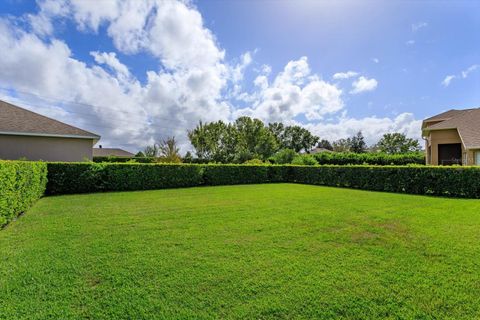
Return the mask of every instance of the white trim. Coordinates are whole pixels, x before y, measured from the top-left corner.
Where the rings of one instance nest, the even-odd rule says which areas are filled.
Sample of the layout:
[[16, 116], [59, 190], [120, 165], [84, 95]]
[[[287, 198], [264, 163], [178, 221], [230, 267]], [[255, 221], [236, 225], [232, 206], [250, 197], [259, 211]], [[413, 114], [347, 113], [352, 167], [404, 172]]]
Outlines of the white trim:
[[17, 132], [6, 132], [0, 131], [0, 135], [9, 135], [24, 136], [45, 137], [69, 138], [88, 139], [99, 140], [101, 136], [90, 136], [72, 135], [52, 134], [37, 133]]

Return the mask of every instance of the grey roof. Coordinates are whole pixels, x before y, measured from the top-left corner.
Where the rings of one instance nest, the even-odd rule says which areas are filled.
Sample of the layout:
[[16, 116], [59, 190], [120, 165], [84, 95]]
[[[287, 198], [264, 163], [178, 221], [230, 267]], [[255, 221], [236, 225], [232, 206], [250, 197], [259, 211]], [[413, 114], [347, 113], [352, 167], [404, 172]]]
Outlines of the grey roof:
[[93, 157], [106, 157], [110, 156], [119, 157], [128, 157], [130, 158], [135, 156], [134, 154], [119, 148], [105, 148], [101, 147], [103, 148], [93, 148]]
[[50, 118], [14, 105], [0, 100], [0, 134], [18, 135], [37, 136], [65, 137], [78, 138], [82, 138], [98, 140], [100, 136], [95, 134]]
[[423, 130], [429, 131], [436, 130], [457, 129], [459, 135], [466, 149], [471, 149], [480, 148], [480, 108], [475, 109], [459, 110], [455, 111], [462, 111], [456, 113], [448, 119], [427, 127]]

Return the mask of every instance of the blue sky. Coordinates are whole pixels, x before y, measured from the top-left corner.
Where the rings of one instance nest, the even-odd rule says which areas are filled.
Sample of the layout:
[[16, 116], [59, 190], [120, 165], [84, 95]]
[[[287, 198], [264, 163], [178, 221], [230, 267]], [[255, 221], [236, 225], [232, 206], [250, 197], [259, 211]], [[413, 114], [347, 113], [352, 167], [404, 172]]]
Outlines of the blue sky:
[[92, 1], [37, 1], [7, 0], [0, 4], [1, 24], [0, 43], [4, 49], [0, 54], [0, 94], [2, 98], [101, 134], [103, 145], [121, 146], [133, 151], [172, 134], [181, 139], [183, 151], [189, 148], [184, 132], [199, 121], [232, 120], [241, 115], [257, 116], [266, 122], [279, 121], [304, 125], [322, 138], [339, 139], [362, 129], [369, 143], [374, 143], [383, 133], [399, 131], [420, 139], [419, 126], [423, 118], [451, 108], [480, 107], [480, 2], [468, 1], [339, 1], [335, 3], [316, 1], [207, 1], [179, 2], [175, 1], [129, 2], [103, 1], [97, 5]]

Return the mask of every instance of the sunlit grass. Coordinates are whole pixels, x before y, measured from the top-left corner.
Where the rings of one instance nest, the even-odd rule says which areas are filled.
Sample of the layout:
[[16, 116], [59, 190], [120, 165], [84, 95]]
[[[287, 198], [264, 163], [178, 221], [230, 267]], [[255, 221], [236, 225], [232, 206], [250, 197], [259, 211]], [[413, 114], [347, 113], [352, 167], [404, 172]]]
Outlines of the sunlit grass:
[[384, 318], [457, 318], [471, 319], [480, 317], [480, 201], [425, 197], [289, 184], [214, 187], [51, 197], [43, 198], [25, 215], [0, 232], [0, 319], [58, 319], [81, 318], [101, 319], [230, 318], [245, 319], [272, 318], [338, 318], [361, 319]]

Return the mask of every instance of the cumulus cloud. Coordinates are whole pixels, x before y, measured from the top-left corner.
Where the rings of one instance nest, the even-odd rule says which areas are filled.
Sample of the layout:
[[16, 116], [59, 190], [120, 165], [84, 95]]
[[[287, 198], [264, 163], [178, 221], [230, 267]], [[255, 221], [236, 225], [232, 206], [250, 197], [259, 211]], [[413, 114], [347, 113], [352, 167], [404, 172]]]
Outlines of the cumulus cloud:
[[[31, 25], [27, 28], [10, 19], [0, 19], [0, 96], [4, 99], [102, 135], [102, 144], [122, 147], [134, 151], [167, 136], [175, 135], [182, 145], [183, 152], [189, 148], [186, 130], [195, 126], [199, 121], [232, 120], [241, 115], [251, 115], [267, 122], [276, 121], [301, 124], [294, 119], [301, 118], [313, 123], [307, 125], [323, 137], [335, 139], [362, 129], [369, 139], [390, 130], [410, 132], [414, 118], [408, 114], [404, 115], [408, 122], [399, 116], [394, 119], [370, 117], [357, 119], [347, 117], [342, 89], [338, 84], [327, 81], [311, 70], [307, 57], [289, 61], [280, 72], [274, 74], [268, 64], [253, 69], [253, 84], [248, 91], [244, 91], [245, 72], [253, 65], [254, 55], [251, 51], [229, 61], [225, 60], [225, 52], [217, 42], [212, 32], [205, 27], [200, 12], [188, 1], [120, 1], [44, 0], [39, 3], [39, 12], [22, 17]], [[114, 50], [104, 52], [92, 50], [93, 62], [85, 62], [77, 58], [65, 41], [60, 38], [55, 24], [64, 22], [73, 23], [79, 32], [92, 34], [106, 32], [114, 44]], [[159, 66], [157, 70], [146, 70], [146, 80], [139, 81], [121, 57], [145, 52], [157, 59]], [[378, 81], [361, 76], [354, 82], [352, 93], [375, 90]], [[350, 71], [332, 76], [335, 80], [358, 77], [357, 72]], [[244, 102], [249, 107], [235, 106], [232, 101]]]
[[268, 122], [280, 121], [287, 122], [300, 115], [304, 115], [309, 120], [315, 120], [322, 119], [324, 115], [335, 113], [341, 110], [344, 106], [342, 98], [342, 90], [335, 85], [322, 80], [317, 74], [312, 74], [306, 56], [299, 59], [288, 62], [282, 71], [276, 75], [273, 81], [269, 82], [267, 75], [260, 75], [253, 81], [258, 90], [248, 95], [250, 101], [254, 101], [252, 107], [239, 109], [234, 112], [235, 116], [244, 115], [254, 116]]
[[336, 80], [340, 80], [347, 79], [358, 76], [358, 72], [352, 71], [346, 71], [348, 72], [343, 72], [335, 73], [332, 78]]
[[[120, 52], [142, 51], [154, 54], [165, 68], [147, 71], [147, 81], [144, 85], [129, 75], [128, 69], [114, 53], [91, 52], [96, 62], [92, 67], [74, 58], [67, 44], [53, 35], [47, 39], [40, 37], [38, 30], [27, 31], [4, 19], [0, 23], [0, 43], [3, 49], [0, 53], [0, 81], [2, 87], [73, 103], [64, 103], [64, 108], [69, 110], [69, 115], [60, 119], [104, 135], [103, 142], [132, 147], [145, 145], [168, 135], [177, 135], [186, 144], [185, 129], [191, 127], [200, 120], [229, 119], [230, 105], [222, 100], [221, 93], [227, 81], [228, 68], [223, 59], [224, 52], [217, 44], [211, 32], [205, 28], [199, 12], [188, 4], [172, 1], [104, 1], [100, 2], [78, 1], [63, 1], [60, 6], [54, 7], [51, 1], [40, 2], [41, 9], [39, 14], [50, 19], [73, 19], [82, 32], [98, 32], [100, 25], [105, 25]], [[126, 37], [131, 36], [131, 44], [120, 43], [120, 24]], [[44, 29], [43, 37], [51, 30]], [[241, 60], [248, 63], [248, 55]]]
[[352, 90], [349, 92], [352, 94], [358, 94], [364, 92], [372, 91], [375, 90], [378, 84], [377, 80], [373, 78], [369, 79], [363, 76], [362, 76], [357, 79], [357, 80], [353, 82], [352, 86]]
[[360, 130], [365, 137], [367, 144], [371, 145], [376, 143], [385, 133], [394, 132], [401, 132], [412, 138], [421, 140], [420, 131], [421, 133], [421, 120], [417, 120], [412, 113], [402, 113], [394, 118], [382, 117], [376, 117], [354, 118], [343, 115], [337, 121], [324, 123], [308, 124], [306, 127], [317, 135], [328, 140], [335, 140], [341, 138], [346, 138], [354, 135]]

